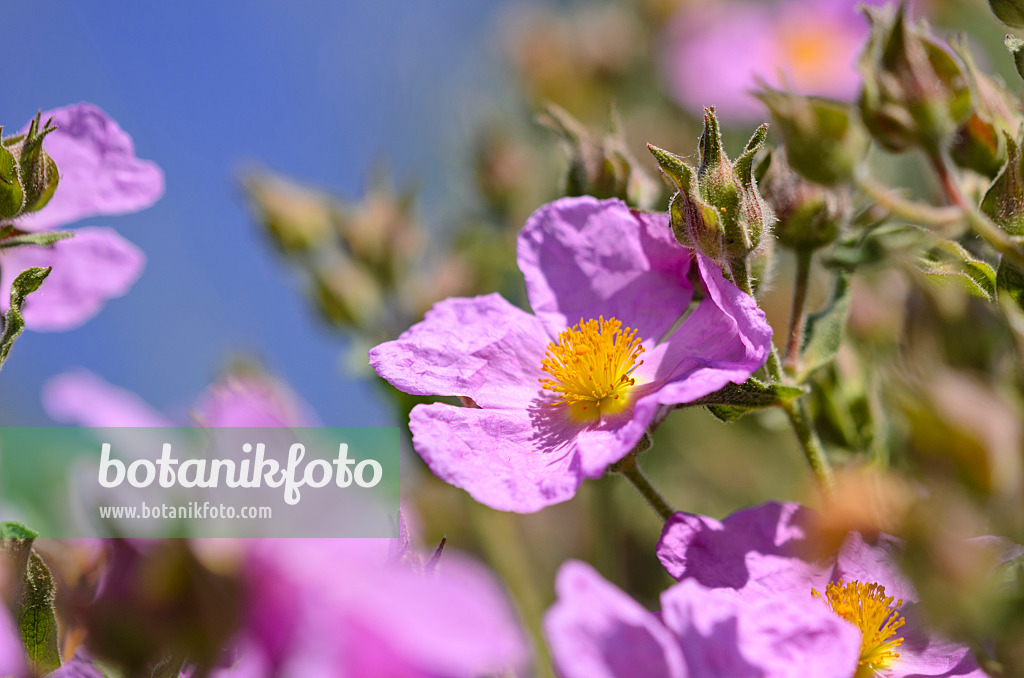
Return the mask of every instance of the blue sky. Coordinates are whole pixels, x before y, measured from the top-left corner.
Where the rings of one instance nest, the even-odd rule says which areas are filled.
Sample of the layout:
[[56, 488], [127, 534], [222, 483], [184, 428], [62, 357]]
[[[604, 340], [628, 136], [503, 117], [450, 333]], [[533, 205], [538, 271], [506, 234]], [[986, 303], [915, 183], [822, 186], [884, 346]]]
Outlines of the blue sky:
[[128, 296], [112, 302], [86, 326], [68, 333], [22, 335], [0, 377], [0, 425], [48, 424], [39, 404], [40, 387], [48, 377], [79, 365], [136, 392], [160, 409], [181, 414], [232, 356], [256, 357], [309, 401], [328, 425], [388, 424], [388, 414], [367, 383], [345, 378], [339, 366], [344, 343], [310, 314], [300, 294], [299, 279], [279, 261], [248, 216], [235, 182], [236, 170], [255, 162], [354, 199], [362, 192], [367, 174], [382, 157], [404, 179], [430, 178], [427, 201], [444, 212], [447, 177], [459, 166], [461, 141], [476, 115], [493, 103], [501, 71], [494, 45], [498, 21], [508, 0], [396, 0], [285, 2], [277, 0], [190, 0], [142, 2], [32, 0], [4, 5], [5, 62], [0, 121], [9, 131], [20, 128], [37, 110], [88, 100], [106, 110], [134, 138], [138, 156], [156, 161], [166, 173], [167, 194], [156, 206], [139, 214], [81, 222], [113, 226], [147, 253], [147, 270]]

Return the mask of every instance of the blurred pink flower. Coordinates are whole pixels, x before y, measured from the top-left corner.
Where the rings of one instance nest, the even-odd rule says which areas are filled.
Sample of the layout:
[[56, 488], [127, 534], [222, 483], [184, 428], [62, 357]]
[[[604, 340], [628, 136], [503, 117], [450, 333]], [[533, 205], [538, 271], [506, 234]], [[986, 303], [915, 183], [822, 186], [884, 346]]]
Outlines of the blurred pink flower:
[[27, 674], [24, 652], [19, 634], [4, 605], [0, 602], [0, 676], [18, 678]]
[[[23, 231], [35, 232], [59, 229], [87, 217], [129, 213], [149, 207], [162, 196], [164, 188], [163, 173], [155, 163], [135, 158], [132, 139], [100, 109], [90, 104], [82, 103], [46, 112], [41, 116], [44, 121], [52, 117], [58, 129], [45, 137], [44, 148], [57, 164], [61, 180], [50, 202], [40, 211], [18, 219], [14, 226]], [[139, 277], [145, 262], [144, 253], [108, 227], [86, 227], [77, 230], [74, 237], [48, 247], [22, 246], [3, 250], [0, 256], [0, 313], [9, 307], [9, 291], [14, 278], [26, 268], [52, 266], [53, 270], [40, 289], [27, 298], [23, 311], [27, 327], [39, 331], [62, 331], [78, 327], [98, 313], [107, 300], [125, 294]]]
[[770, 84], [807, 94], [849, 100], [855, 96], [861, 80], [854, 64], [867, 35], [867, 24], [853, 0], [780, 0], [773, 2], [748, 2], [734, 0], [726, 2], [689, 2], [671, 22], [665, 36], [664, 65], [670, 93], [684, 108], [698, 115], [708, 106], [713, 106], [721, 119], [734, 122], [761, 119], [765, 115], [763, 107], [750, 93], [759, 77]]

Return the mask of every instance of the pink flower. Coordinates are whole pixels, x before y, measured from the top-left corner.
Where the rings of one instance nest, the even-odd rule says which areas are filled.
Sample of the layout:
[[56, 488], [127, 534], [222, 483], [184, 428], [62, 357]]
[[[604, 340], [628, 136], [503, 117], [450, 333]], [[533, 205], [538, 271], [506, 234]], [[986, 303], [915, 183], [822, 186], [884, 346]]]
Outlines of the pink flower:
[[[19, 218], [15, 224], [18, 229], [33, 232], [59, 229], [90, 216], [123, 214], [147, 208], [159, 199], [164, 189], [163, 173], [153, 162], [136, 159], [131, 138], [101, 110], [90, 104], [82, 103], [43, 113], [42, 120], [53, 118], [58, 129], [45, 138], [44, 148], [57, 164], [60, 180], [52, 199], [41, 211]], [[48, 247], [20, 246], [0, 251], [0, 312], [9, 307], [9, 291], [14, 278], [26, 268], [52, 266], [53, 270], [40, 289], [27, 298], [23, 312], [28, 328], [39, 331], [62, 331], [78, 327], [99, 312], [106, 300], [126, 294], [141, 273], [146, 258], [140, 250], [108, 227], [85, 227], [77, 230], [74, 237]]]
[[757, 119], [764, 115], [763, 107], [750, 93], [759, 77], [773, 85], [807, 94], [850, 100], [856, 94], [860, 79], [854, 63], [867, 35], [867, 25], [852, 0], [780, 0], [764, 3], [737, 1], [688, 3], [671, 22], [666, 35], [665, 68], [671, 94], [683, 107], [697, 115], [707, 106], [714, 106], [720, 118], [727, 122]]
[[[723, 277], [717, 265], [677, 244], [671, 232], [667, 215], [632, 212], [622, 201], [583, 197], [563, 199], [542, 207], [530, 217], [518, 240], [518, 261], [535, 316], [518, 309], [498, 295], [443, 300], [399, 338], [370, 350], [370, 365], [396, 388], [411, 394], [468, 397], [478, 407], [457, 407], [440, 403], [414, 407], [410, 422], [414, 447], [437, 476], [468, 491], [477, 501], [500, 510], [531, 512], [572, 497], [584, 477], [600, 477], [607, 467], [634, 449], [652, 423], [674, 405], [695, 400], [733, 382], [742, 383], [767, 359], [772, 332], [755, 302]], [[672, 329], [693, 302], [692, 265], [706, 292], [677, 330]]]

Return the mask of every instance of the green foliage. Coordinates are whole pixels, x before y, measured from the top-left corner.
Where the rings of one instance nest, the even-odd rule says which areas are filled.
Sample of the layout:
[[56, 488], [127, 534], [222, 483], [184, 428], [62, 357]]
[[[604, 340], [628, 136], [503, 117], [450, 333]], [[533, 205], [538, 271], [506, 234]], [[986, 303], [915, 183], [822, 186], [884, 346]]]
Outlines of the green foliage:
[[25, 299], [30, 293], [36, 291], [50, 273], [51, 268], [41, 268], [35, 267], [24, 271], [15, 278], [10, 293], [10, 306], [4, 318], [3, 330], [0, 334], [0, 370], [8, 357], [14, 342], [24, 330], [24, 319], [21, 312]]
[[831, 299], [824, 309], [808, 316], [806, 324], [804, 343], [800, 353], [800, 371], [797, 377], [798, 382], [804, 382], [817, 369], [830, 363], [835, 359], [845, 335], [850, 308], [851, 294], [850, 279], [847, 274], [837, 273], [835, 279]]
[[928, 277], [938, 281], [949, 279], [959, 282], [970, 294], [988, 300], [994, 300], [996, 288], [996, 272], [990, 264], [973, 256], [960, 244], [951, 240], [941, 240], [920, 256], [915, 262], [916, 267]]
[[14, 617], [29, 661], [39, 673], [49, 673], [61, 667], [61, 661], [58, 644], [58, 627], [54, 605], [56, 589], [51, 572], [42, 559], [31, 547], [37, 534], [19, 523], [5, 522], [0, 524], [0, 552], [11, 566], [18, 582], [17, 591], [13, 604]]

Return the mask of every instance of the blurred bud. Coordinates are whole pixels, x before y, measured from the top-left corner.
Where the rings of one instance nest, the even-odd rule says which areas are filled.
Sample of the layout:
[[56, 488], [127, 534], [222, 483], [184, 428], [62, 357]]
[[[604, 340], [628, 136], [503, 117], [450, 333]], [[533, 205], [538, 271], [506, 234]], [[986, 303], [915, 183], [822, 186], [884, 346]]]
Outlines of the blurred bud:
[[276, 243], [286, 252], [312, 249], [323, 241], [331, 234], [332, 202], [329, 197], [301, 186], [284, 178], [266, 172], [258, 171], [247, 174], [242, 179], [242, 186], [258, 219], [265, 227]]
[[559, 135], [569, 157], [569, 162], [564, 191], [568, 196], [589, 195], [600, 198], [618, 197], [634, 207], [652, 208], [660, 194], [660, 185], [639, 166], [628, 150], [621, 129], [621, 122], [614, 108], [611, 114], [611, 126], [609, 132], [601, 138], [594, 137], [585, 127], [562, 108], [554, 104], [549, 104], [538, 118], [539, 122]]
[[847, 221], [852, 205], [848, 191], [844, 188], [830, 189], [806, 181], [789, 168], [785, 149], [779, 149], [767, 160], [769, 164], [766, 172], [759, 185], [761, 193], [776, 215], [775, 233], [781, 245], [794, 250], [814, 250], [828, 245], [838, 237], [842, 225]]
[[483, 130], [474, 141], [473, 154], [475, 184], [488, 205], [501, 215], [508, 215], [522, 202], [526, 200], [536, 178], [531, 149], [524, 141], [517, 139], [509, 132], [493, 124]]
[[959, 165], [989, 177], [994, 176], [1002, 166], [1006, 158], [1006, 145], [1003, 133], [1013, 134], [1022, 121], [1018, 100], [1001, 81], [987, 75], [979, 70], [968, 47], [965, 36], [961, 35], [951, 41], [953, 49], [963, 62], [971, 93], [972, 109], [966, 121], [958, 130], [951, 149], [951, 157]]
[[963, 73], [953, 58], [929, 34], [925, 26], [908, 24], [905, 2], [899, 8], [862, 6], [871, 28], [871, 36], [858, 64], [864, 81], [859, 103], [863, 120], [876, 141], [890, 151], [901, 152], [913, 147], [920, 147], [932, 154], [943, 149], [948, 139], [966, 120], [970, 110], [970, 91]]
[[379, 176], [371, 181], [373, 185], [361, 202], [341, 208], [333, 224], [342, 237], [353, 258], [361, 262], [385, 284], [390, 284], [422, 254], [423, 230], [414, 213], [413, 205], [416, 194], [414, 190], [398, 191], [387, 177]]
[[989, 5], [992, 11], [1001, 22], [1006, 25], [1015, 28], [1024, 28], [1024, 1], [1020, 0], [989, 0]]
[[1003, 136], [1007, 151], [1006, 162], [986, 192], [981, 204], [981, 210], [1010, 235], [1024, 235], [1024, 154], [1022, 154], [1021, 145], [1024, 141], [1024, 125], [1022, 125], [1016, 139], [1004, 132]]
[[828, 186], [849, 181], [858, 162], [865, 156], [868, 146], [868, 136], [848, 104], [818, 97], [810, 97], [765, 87], [757, 95], [770, 111], [776, 125], [783, 137], [790, 166], [808, 180]]
[[26, 133], [5, 139], [1, 143], [13, 156], [16, 162], [18, 177], [24, 196], [21, 214], [37, 211], [47, 204], [55, 191], [60, 180], [56, 164], [43, 148], [43, 141], [46, 136], [57, 129], [52, 123], [52, 119], [47, 120], [45, 124], [41, 124], [41, 114], [37, 114]]
[[652, 145], [647, 145], [666, 176], [677, 190], [670, 203], [671, 224], [677, 240], [685, 246], [697, 250], [721, 264], [725, 264], [731, 259], [746, 259], [767, 243], [775, 216], [758, 191], [753, 171], [753, 156], [764, 144], [768, 125], [759, 126], [735, 162], [730, 161], [723, 149], [717, 118], [712, 108], [705, 111], [703, 132], [699, 142], [700, 162], [696, 172], [678, 157]]
[[313, 295], [319, 309], [328, 320], [334, 324], [344, 326], [367, 327], [377, 318], [383, 308], [383, 293], [380, 286], [371, 273], [358, 263], [343, 256], [332, 259], [331, 265], [319, 265], [312, 271]]

